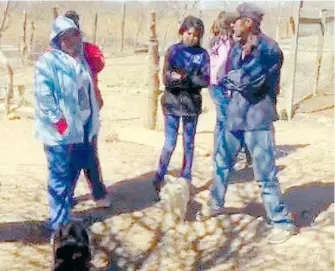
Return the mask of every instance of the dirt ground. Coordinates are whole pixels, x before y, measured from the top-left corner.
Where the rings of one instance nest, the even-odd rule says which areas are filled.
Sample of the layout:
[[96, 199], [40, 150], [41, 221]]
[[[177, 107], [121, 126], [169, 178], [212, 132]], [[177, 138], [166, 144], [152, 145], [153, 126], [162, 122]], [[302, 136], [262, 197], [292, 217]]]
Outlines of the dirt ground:
[[[279, 176], [284, 199], [302, 232], [282, 245], [272, 246], [265, 243], [267, 231], [264, 227], [264, 212], [259, 196], [257, 184], [253, 180], [251, 169], [242, 170], [235, 173], [227, 195], [227, 213], [214, 220], [199, 222], [194, 221], [191, 208], [187, 224], [188, 230], [197, 232], [197, 247], [190, 247], [187, 241], [176, 261], [184, 262], [192, 254], [193, 264], [181, 263], [177, 270], [188, 270], [185, 266], [191, 266], [189, 270], [301, 270], [326, 271], [334, 269], [334, 133], [333, 126], [334, 112], [331, 105], [324, 108], [324, 100], [333, 100], [333, 88], [310, 101], [308, 106], [290, 122], [276, 122], [277, 164], [280, 170]], [[157, 241], [154, 237], [158, 226], [143, 227], [144, 219], [161, 217], [150, 183], [156, 167], [163, 138], [162, 132], [148, 132], [142, 127], [146, 112], [147, 62], [145, 55], [132, 57], [108, 59], [106, 68], [100, 76], [101, 87], [106, 104], [102, 112], [102, 127], [99, 139], [100, 156], [104, 178], [113, 203], [112, 210], [103, 211], [96, 209], [89, 197], [89, 191], [82, 177], [75, 192], [81, 201], [75, 209], [75, 215], [96, 221], [105, 221], [119, 233], [118, 246], [128, 253], [123, 260], [136, 262], [133, 256], [146, 254], [136, 268], [142, 270], [155, 270], [159, 259]], [[14, 121], [4, 120], [0, 122], [0, 257], [0, 271], [19, 270], [49, 270], [51, 251], [47, 236], [41, 227], [48, 214], [46, 187], [46, 161], [41, 144], [33, 138], [33, 119], [22, 118]], [[204, 105], [206, 113], [201, 116], [196, 141], [196, 151], [194, 167], [194, 185], [199, 189], [194, 199], [196, 208], [203, 207], [208, 197], [208, 185], [211, 178], [211, 154], [215, 114], [208, 95], [204, 89]], [[179, 147], [172, 159], [170, 168], [173, 174], [180, 170], [182, 156]], [[23, 69], [18, 79], [28, 82], [32, 69]], [[199, 233], [204, 225], [209, 225], [203, 234]], [[100, 242], [93, 252], [99, 255]], [[106, 267], [104, 263], [95, 260], [98, 266]], [[129, 270], [137, 269], [128, 264]], [[109, 247], [109, 251], [115, 252], [115, 248]], [[124, 262], [122, 270], [127, 270]], [[120, 257], [114, 256], [116, 262]]]

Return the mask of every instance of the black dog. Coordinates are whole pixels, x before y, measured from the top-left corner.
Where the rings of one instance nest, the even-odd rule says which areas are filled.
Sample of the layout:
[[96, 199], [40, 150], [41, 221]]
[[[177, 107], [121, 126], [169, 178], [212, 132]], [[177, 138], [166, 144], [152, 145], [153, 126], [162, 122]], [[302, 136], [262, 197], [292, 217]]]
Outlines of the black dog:
[[56, 231], [53, 239], [53, 266], [52, 271], [89, 271], [90, 267], [91, 255], [89, 244], [89, 237], [85, 226], [82, 222], [76, 221], [70, 221]]

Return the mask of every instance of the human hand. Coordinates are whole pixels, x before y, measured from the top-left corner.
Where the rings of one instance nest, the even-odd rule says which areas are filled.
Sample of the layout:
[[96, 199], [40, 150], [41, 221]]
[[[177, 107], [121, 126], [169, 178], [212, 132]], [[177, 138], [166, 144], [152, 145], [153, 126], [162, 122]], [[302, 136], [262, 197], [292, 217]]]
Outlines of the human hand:
[[67, 129], [68, 127], [66, 120], [64, 118], [60, 119], [56, 124], [55, 122], [55, 127], [61, 136], [62, 135], [63, 135]]
[[180, 73], [173, 71], [171, 73], [171, 78], [175, 80], [178, 80], [182, 79], [182, 75]]

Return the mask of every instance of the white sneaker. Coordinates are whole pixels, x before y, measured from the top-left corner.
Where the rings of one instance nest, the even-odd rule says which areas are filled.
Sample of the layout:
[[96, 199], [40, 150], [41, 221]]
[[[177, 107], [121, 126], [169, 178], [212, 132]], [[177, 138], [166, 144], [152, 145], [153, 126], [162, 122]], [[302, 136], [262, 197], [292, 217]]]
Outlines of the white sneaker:
[[274, 228], [271, 231], [271, 232], [267, 239], [268, 243], [273, 244], [280, 244], [286, 241], [292, 236], [297, 234], [298, 232], [297, 228], [288, 229]]
[[112, 205], [110, 198], [106, 196], [107, 197], [105, 197], [101, 199], [96, 201], [96, 206], [99, 208], [110, 208]]

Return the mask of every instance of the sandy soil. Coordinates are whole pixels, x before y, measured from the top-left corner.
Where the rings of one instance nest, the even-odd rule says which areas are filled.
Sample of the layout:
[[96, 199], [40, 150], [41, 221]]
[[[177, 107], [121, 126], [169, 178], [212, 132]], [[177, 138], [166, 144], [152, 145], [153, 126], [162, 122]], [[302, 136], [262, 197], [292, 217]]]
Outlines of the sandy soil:
[[[183, 239], [178, 243], [181, 247], [175, 261], [180, 263], [179, 270], [187, 270], [186, 265], [193, 270], [334, 270], [334, 236], [334, 152], [333, 109], [315, 113], [300, 113], [291, 122], [276, 122], [277, 161], [283, 196], [301, 229], [301, 233], [282, 245], [272, 246], [266, 244], [266, 230], [263, 217], [264, 211], [259, 199], [258, 188], [249, 169], [240, 171], [236, 173], [229, 188], [227, 198], [227, 213], [214, 220], [198, 222], [191, 218], [195, 208], [202, 208], [208, 197], [208, 185], [211, 178], [211, 153], [214, 122], [213, 106], [204, 90], [206, 113], [201, 116], [197, 138], [196, 155], [194, 166], [194, 185], [199, 188], [186, 225], [189, 232], [197, 232], [196, 239], [198, 247], [190, 246], [195, 242]], [[143, 227], [151, 219], [159, 221], [162, 215], [158, 204], [154, 202], [154, 197], [150, 182], [156, 167], [163, 137], [161, 132], [149, 133], [156, 140], [136, 139], [147, 135], [143, 127], [144, 114], [146, 114], [146, 80], [148, 72], [145, 55], [132, 57], [108, 59], [106, 68], [100, 76], [101, 86], [105, 100], [105, 106], [102, 112], [102, 128], [99, 140], [100, 155], [105, 182], [113, 202], [113, 209], [106, 211], [97, 210], [89, 197], [89, 192], [85, 180], [81, 178], [76, 193], [81, 201], [75, 209], [76, 214], [91, 221], [104, 221], [119, 234], [118, 246], [123, 249], [124, 270], [128, 267], [134, 269], [134, 262], [140, 270], [158, 270], [159, 250], [157, 244], [163, 240], [155, 238], [159, 223], [153, 223], [152, 227]], [[49, 270], [51, 253], [48, 237], [41, 227], [48, 214], [46, 187], [46, 162], [41, 144], [33, 139], [33, 120], [23, 118], [15, 121], [1, 120], [0, 127], [0, 270]], [[181, 165], [181, 153], [178, 148], [169, 167], [173, 173], [177, 173]], [[116, 136], [121, 132], [132, 130], [135, 142], [144, 144], [135, 144]], [[101, 242], [95, 242], [95, 255], [99, 254], [102, 246]], [[185, 263], [186, 255], [192, 255], [191, 266]], [[27, 81], [31, 75], [31, 68], [23, 72]], [[116, 247], [111, 243], [107, 250], [114, 253]], [[101, 267], [106, 266], [103, 261], [96, 259], [96, 264]], [[113, 260], [117, 261], [121, 258], [115, 253]], [[205, 225], [207, 230], [202, 233], [200, 228]], [[93, 225], [93, 231], [99, 227], [99, 223]], [[142, 256], [136, 260], [136, 254]]]

